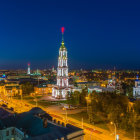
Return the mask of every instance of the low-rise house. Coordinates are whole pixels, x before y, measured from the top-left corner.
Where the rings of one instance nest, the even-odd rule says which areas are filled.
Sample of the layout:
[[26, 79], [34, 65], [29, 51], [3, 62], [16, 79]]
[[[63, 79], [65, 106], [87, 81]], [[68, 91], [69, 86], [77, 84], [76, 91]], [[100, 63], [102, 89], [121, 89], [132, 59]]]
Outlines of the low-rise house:
[[94, 82], [79, 82], [75, 83], [77, 84], [77, 87], [84, 89], [86, 87], [92, 86], [96, 86], [100, 84], [99, 83], [92, 81]]
[[15, 127], [7, 127], [9, 128], [5, 128], [1, 130], [0, 131], [0, 140], [23, 140], [24, 138], [28, 138], [28, 136], [24, 136], [26, 135], [19, 129]]
[[109, 88], [98, 86], [90, 86], [88, 89], [88, 93], [92, 93], [93, 91], [100, 92], [114, 92], [116, 90], [113, 88]]

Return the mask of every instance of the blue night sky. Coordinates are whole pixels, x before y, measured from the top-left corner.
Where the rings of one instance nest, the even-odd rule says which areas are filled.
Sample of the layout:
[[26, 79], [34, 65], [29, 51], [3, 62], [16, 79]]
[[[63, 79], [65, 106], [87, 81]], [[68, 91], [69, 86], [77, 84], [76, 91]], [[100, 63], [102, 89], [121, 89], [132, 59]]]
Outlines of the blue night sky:
[[68, 61], [70, 69], [83, 68], [83, 69], [96, 68], [103, 68], [107, 69], [115, 67], [117, 68], [140, 69], [140, 3], [133, 1], [118, 1], [112, 0], [110, 1], [100, 0], [95, 1], [93, 0], [22, 0], [0, 0], [0, 46], [1, 50], [0, 57], [0, 69], [21, 68], [26, 68], [29, 61], [31, 64], [32, 68], [49, 68], [53, 66], [57, 66], [58, 49], [59, 49], [61, 42], [61, 33], [60, 29], [63, 25], [65, 28], [64, 36], [65, 44], [68, 50]]

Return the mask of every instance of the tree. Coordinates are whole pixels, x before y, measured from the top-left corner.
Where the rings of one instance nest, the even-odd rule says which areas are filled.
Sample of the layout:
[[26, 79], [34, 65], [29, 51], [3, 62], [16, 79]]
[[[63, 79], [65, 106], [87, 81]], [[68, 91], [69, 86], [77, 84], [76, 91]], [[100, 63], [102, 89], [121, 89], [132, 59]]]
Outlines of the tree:
[[22, 91], [23, 96], [24, 95], [28, 95], [33, 92], [34, 92], [34, 88], [32, 84], [30, 82], [26, 82], [26, 83], [21, 85]]
[[85, 88], [85, 90], [84, 88], [80, 94], [79, 99], [79, 104], [82, 106], [86, 106], [87, 102], [86, 104], [86, 97], [88, 94], [87, 88]]
[[136, 100], [134, 103], [134, 109], [136, 113], [136, 114], [140, 116], [140, 100]]
[[73, 94], [73, 98], [74, 102], [75, 105], [79, 105], [80, 103], [80, 92], [79, 91], [75, 91]]
[[96, 113], [102, 114], [107, 117], [109, 122], [113, 122], [115, 123], [117, 127], [121, 127], [127, 129], [131, 128], [131, 119], [130, 121], [128, 120], [132, 118], [129, 118], [129, 117], [131, 113], [129, 111], [129, 113], [127, 112], [128, 108], [129, 101], [127, 96], [122, 95], [118, 95], [114, 92], [110, 93], [108, 92], [104, 92], [98, 93], [94, 91], [90, 96], [91, 100], [92, 100], [91, 102], [92, 112], [88, 112], [89, 116], [90, 119], [92, 115], [94, 119], [94, 114], [98, 114]]
[[0, 82], [0, 86], [4, 86], [5, 85], [5, 81], [3, 80], [1, 81]]
[[123, 82], [121, 85], [123, 90], [123, 95], [126, 95], [131, 98], [133, 97], [133, 84], [131, 83], [127, 83]]
[[[134, 120], [137, 125], [137, 127], [139, 127], [140, 129], [140, 100], [136, 100], [134, 103], [134, 112], [133, 110], [134, 116]], [[139, 122], [139, 123], [138, 124], [138, 122]]]
[[93, 109], [91, 105], [88, 105], [87, 107], [88, 113], [87, 111], [88, 115], [88, 118], [90, 123], [94, 122], [93, 121]]
[[74, 102], [74, 98], [73, 94], [75, 93], [71, 92], [68, 92], [67, 97], [66, 95], [67, 103], [70, 104], [74, 104], [75, 100]]
[[77, 87], [78, 87], [78, 86], [77, 82], [74, 82], [74, 86]]
[[108, 120], [109, 118], [110, 122], [113, 122], [118, 125], [119, 123], [120, 125], [121, 115], [123, 112], [123, 111], [120, 105], [118, 103], [115, 107], [113, 104], [110, 108], [110, 111], [108, 115]]
[[80, 103], [80, 92], [78, 91], [74, 91], [76, 92], [68, 92], [66, 99], [67, 97], [67, 103], [70, 104], [75, 105], [79, 105]]

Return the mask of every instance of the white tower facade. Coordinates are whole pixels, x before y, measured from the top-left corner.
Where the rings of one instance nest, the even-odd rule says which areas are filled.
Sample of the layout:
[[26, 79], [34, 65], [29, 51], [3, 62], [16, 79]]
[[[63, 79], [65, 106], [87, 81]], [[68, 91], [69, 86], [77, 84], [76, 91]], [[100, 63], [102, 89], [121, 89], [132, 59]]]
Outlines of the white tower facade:
[[62, 87], [68, 87], [69, 83], [68, 85], [68, 71], [67, 56], [67, 50], [65, 46], [64, 45], [64, 41], [62, 41], [61, 46], [59, 50], [58, 64], [57, 73], [57, 86]]
[[[58, 64], [57, 71], [57, 84], [53, 87], [52, 92], [52, 96], [56, 98], [66, 98], [67, 93], [71, 90], [69, 86], [68, 78], [69, 80], [68, 73], [68, 63], [67, 50], [64, 44], [64, 41], [62, 37], [62, 42], [60, 47], [59, 50]], [[62, 30], [62, 34], [63, 36], [63, 32]]]
[[28, 65], [27, 74], [30, 75], [31, 74], [30, 69], [30, 63], [28, 63]]
[[136, 98], [140, 98], [140, 81], [138, 76], [137, 75], [135, 82], [135, 87], [133, 87], [133, 97]]

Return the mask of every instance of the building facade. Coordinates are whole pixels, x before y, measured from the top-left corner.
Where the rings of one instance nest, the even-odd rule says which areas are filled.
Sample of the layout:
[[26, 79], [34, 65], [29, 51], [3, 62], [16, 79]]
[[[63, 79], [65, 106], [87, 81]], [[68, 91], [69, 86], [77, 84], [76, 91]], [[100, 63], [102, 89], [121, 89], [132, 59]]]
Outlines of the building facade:
[[115, 92], [115, 89], [113, 88], [106, 87], [108, 88], [104, 87], [98, 86], [90, 86], [88, 89], [88, 93], [92, 93], [93, 91], [98, 92]]
[[9, 97], [18, 95], [22, 95], [22, 89], [20, 85], [16, 83], [8, 83], [2, 86], [0, 86], [0, 92], [1, 94]]
[[115, 82], [116, 78], [115, 77], [115, 73], [114, 71], [112, 75], [109, 74], [108, 79], [108, 83], [107, 88], [114, 88], [115, 89], [116, 80]]
[[26, 137], [24, 133], [25, 132], [23, 132], [17, 128], [15, 127], [10, 127], [0, 130], [0, 140], [22, 140], [29, 137], [26, 135]]
[[135, 82], [135, 87], [133, 87], [133, 97], [136, 98], [140, 98], [140, 81], [138, 76], [137, 75]]
[[41, 85], [34, 87], [34, 93], [37, 95], [43, 95], [47, 94], [52, 93], [52, 85], [50, 84], [46, 85]]

